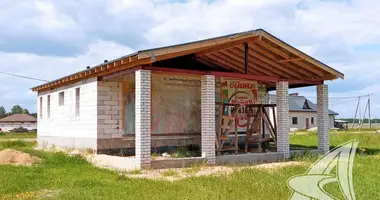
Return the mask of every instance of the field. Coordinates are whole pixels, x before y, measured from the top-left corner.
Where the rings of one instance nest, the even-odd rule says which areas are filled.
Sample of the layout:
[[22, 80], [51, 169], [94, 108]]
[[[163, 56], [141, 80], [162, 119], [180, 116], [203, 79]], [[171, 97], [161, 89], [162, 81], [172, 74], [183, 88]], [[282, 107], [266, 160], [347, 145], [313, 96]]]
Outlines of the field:
[[[173, 182], [142, 179], [134, 179], [123, 176], [116, 172], [95, 168], [80, 157], [70, 157], [61, 153], [50, 153], [32, 150], [33, 143], [27, 143], [19, 141], [2, 141], [0, 145], [0, 149], [9, 148], [15, 148], [38, 156], [44, 160], [40, 164], [33, 166], [14, 166], [6, 165], [0, 166], [0, 199], [132, 199], [209, 199], [288, 199], [291, 192], [287, 186], [288, 179], [293, 176], [303, 174], [318, 157], [309, 155], [291, 159], [302, 164], [273, 169], [244, 169], [228, 175], [193, 177]], [[365, 132], [359, 133], [351, 131], [347, 132], [335, 132], [331, 134], [331, 144], [335, 146], [352, 139], [359, 138], [359, 147], [354, 166], [354, 186], [357, 199], [380, 199], [380, 167], [380, 135], [372, 132]], [[291, 141], [292, 145], [300, 146], [315, 147], [317, 143], [316, 133], [291, 135]], [[340, 199], [344, 198], [339, 193], [338, 184], [332, 183], [325, 189]], [[176, 176], [176, 174], [169, 171], [164, 176]], [[198, 169], [190, 169], [189, 171]]]
[[35, 132], [19, 133], [4, 133], [0, 132], [0, 140], [5, 139], [32, 139], [37, 137], [37, 134]]

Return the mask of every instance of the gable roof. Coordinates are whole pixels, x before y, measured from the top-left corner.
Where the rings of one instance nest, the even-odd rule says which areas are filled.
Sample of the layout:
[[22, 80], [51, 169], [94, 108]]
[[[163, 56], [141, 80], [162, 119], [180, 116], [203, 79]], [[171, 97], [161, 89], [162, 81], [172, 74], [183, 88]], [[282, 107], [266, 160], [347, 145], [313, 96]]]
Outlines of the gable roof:
[[[288, 96], [289, 106], [289, 111], [302, 112], [317, 112], [317, 105], [312, 102], [305, 97], [303, 96]], [[271, 94], [269, 95], [270, 103], [276, 104], [277, 103], [276, 99], [276, 95]], [[339, 114], [329, 109], [329, 115], [339, 115]], [[310, 109], [304, 109], [304, 106], [306, 102], [309, 105]]]
[[37, 122], [37, 119], [34, 117], [30, 115], [26, 114], [13, 114], [13, 115], [3, 118], [0, 119], [0, 122]]
[[[151, 65], [160, 61], [191, 55], [197, 62], [230, 72], [245, 73], [244, 61], [246, 57], [249, 62], [248, 67], [248, 74], [275, 77], [282, 80], [306, 80], [316, 82], [320, 82], [326, 80], [333, 80], [339, 78], [344, 78], [344, 74], [311, 57], [267, 32], [261, 29], [256, 30], [248, 31], [204, 40], [158, 48], [139, 51], [114, 60], [103, 63], [93, 67], [32, 88], [33, 91], [40, 91], [47, 90], [76, 82], [93, 77], [99, 77], [134, 68], [145, 65]], [[205, 70], [198, 66], [198, 70]]]

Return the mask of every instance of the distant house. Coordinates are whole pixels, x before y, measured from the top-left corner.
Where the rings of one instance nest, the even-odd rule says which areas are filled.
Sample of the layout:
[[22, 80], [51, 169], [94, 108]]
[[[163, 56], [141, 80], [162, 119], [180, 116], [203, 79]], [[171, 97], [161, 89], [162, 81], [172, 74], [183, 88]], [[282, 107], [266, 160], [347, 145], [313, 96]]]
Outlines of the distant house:
[[[315, 127], [317, 127], [317, 105], [312, 102], [305, 97], [303, 96], [298, 96], [298, 92], [293, 94], [289, 94], [288, 98], [289, 100], [289, 112], [290, 128], [292, 131], [297, 130], [304, 130], [309, 129]], [[331, 110], [329, 110], [329, 127], [333, 129], [334, 125], [335, 116], [339, 115], [339, 114]], [[276, 104], [276, 95], [270, 95], [270, 103]]]
[[28, 129], [28, 130], [32, 130], [37, 128], [37, 119], [34, 117], [30, 115], [26, 114], [13, 114], [13, 115], [3, 118], [0, 119], [0, 130], [4, 132], [8, 132], [13, 129], [22, 127]]

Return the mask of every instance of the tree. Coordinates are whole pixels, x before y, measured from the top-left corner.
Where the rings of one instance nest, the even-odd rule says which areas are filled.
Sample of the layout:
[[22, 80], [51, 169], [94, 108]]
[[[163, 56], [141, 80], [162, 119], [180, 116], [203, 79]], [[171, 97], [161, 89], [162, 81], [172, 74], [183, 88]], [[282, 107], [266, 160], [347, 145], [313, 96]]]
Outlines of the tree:
[[14, 105], [12, 109], [11, 108], [11, 113], [14, 114], [22, 114], [23, 112], [23, 108], [22, 107], [18, 105]]
[[0, 118], [2, 118], [6, 116], [6, 111], [4, 107], [2, 105], [0, 108]]
[[29, 109], [23, 109], [22, 114], [30, 114], [28, 110]]

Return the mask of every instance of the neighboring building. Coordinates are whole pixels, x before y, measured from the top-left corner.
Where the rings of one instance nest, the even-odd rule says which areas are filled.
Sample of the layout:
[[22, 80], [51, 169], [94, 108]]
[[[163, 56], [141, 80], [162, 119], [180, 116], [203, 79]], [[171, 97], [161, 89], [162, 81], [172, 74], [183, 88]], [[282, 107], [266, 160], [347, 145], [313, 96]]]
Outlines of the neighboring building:
[[0, 130], [3, 132], [8, 132], [13, 129], [22, 127], [23, 128], [30, 130], [38, 129], [37, 128], [37, 119], [34, 117], [30, 115], [26, 114], [13, 114], [13, 115], [3, 118], [0, 119]]
[[[277, 155], [284, 159], [290, 157], [288, 113], [288, 88], [311, 86], [317, 86], [317, 96], [322, 100], [318, 102], [322, 112], [319, 113], [321, 129], [319, 131], [319, 150], [326, 153], [329, 149], [327, 104], [328, 98], [328, 86], [322, 83], [326, 80], [343, 79], [344, 74], [312, 58], [263, 30], [259, 29], [230, 35], [166, 47], [144, 50], [110, 61], [98, 65], [32, 88], [37, 93], [38, 133], [38, 144], [75, 148], [91, 148], [100, 152], [112, 149], [131, 148], [135, 149], [135, 160], [139, 168], [152, 165], [151, 150], [157, 147], [174, 146], [183, 146], [195, 143], [201, 147], [202, 158], [211, 164], [222, 162], [216, 155], [216, 135], [221, 140], [216, 127], [221, 123], [216, 112], [221, 104], [232, 103], [244, 105], [268, 104], [269, 98], [268, 91], [277, 90], [277, 99], [278, 117], [276, 129]], [[231, 121], [232, 116], [222, 116]], [[236, 125], [244, 126], [243, 122]]]
[[[298, 92], [293, 94], [289, 94], [288, 98], [289, 104], [289, 113], [290, 129], [291, 131], [300, 130], [306, 130], [312, 128], [317, 127], [317, 105], [312, 102], [303, 96], [298, 96]], [[329, 128], [334, 128], [334, 124], [335, 116], [340, 115], [332, 110], [328, 110], [329, 122]], [[270, 95], [270, 103], [276, 104], [276, 95]]]

